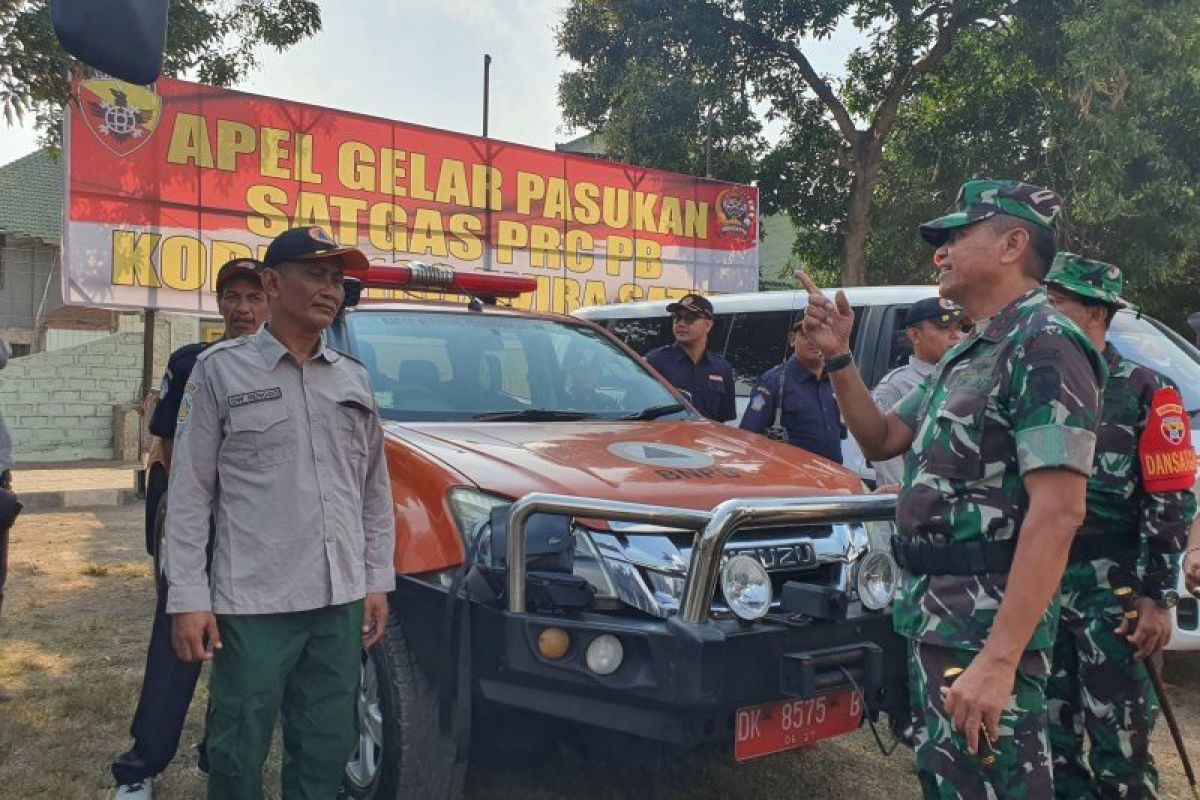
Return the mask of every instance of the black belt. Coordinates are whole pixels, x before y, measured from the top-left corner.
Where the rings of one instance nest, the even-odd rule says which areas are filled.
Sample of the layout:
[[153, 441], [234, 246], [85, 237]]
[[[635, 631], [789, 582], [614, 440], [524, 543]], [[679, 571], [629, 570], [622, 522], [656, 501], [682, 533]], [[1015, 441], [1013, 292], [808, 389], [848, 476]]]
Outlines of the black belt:
[[1104, 558], [1120, 560], [1136, 556], [1139, 546], [1129, 534], [1109, 534], [1081, 535], [1077, 534], [1071, 545], [1069, 558], [1069, 562], [1086, 562]]
[[899, 566], [914, 575], [972, 575], [988, 573], [1005, 573], [1009, 571], [1016, 548], [1016, 540], [936, 543], [909, 541], [894, 537], [892, 541], [893, 554]]

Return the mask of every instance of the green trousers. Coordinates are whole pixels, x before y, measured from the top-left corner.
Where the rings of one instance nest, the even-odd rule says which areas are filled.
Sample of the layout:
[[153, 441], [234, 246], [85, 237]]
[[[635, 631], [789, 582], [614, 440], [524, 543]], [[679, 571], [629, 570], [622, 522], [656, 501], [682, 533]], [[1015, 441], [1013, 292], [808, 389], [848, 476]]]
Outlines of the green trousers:
[[991, 763], [967, 750], [965, 736], [954, 727], [945, 707], [942, 690], [950, 685], [944, 674], [951, 667], [967, 668], [978, 652], [941, 647], [910, 640], [909, 660], [911, 701], [923, 722], [918, 729], [915, 747], [918, 777], [925, 800], [1048, 800], [1054, 795], [1049, 745], [1046, 731], [1045, 688], [1051, 656], [1048, 652], [1027, 652], [1023, 654], [1015, 678], [1014, 691], [1000, 717], [999, 738], [988, 750], [995, 760]]
[[209, 800], [259, 800], [263, 795], [263, 766], [270, 749], [275, 722], [282, 712], [283, 741], [282, 796], [286, 800], [333, 800], [341, 787], [345, 765], [357, 742], [355, 703], [360, 676], [362, 601], [303, 612], [262, 615], [222, 615], [217, 618], [223, 647], [214, 653], [207, 727], [209, 768], [208, 793]]

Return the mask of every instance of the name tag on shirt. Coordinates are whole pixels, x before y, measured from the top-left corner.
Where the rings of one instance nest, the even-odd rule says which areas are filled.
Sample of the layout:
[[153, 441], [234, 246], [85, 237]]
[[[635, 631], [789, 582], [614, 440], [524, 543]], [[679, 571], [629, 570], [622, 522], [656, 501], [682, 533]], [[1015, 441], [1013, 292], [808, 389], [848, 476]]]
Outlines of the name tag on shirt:
[[723, 376], [719, 374], [711, 374], [708, 376], [710, 381], [714, 381], [718, 382], [723, 383]]
[[272, 387], [274, 388], [256, 390], [240, 394], [227, 396], [227, 402], [230, 408], [235, 408], [249, 404], [270, 400], [280, 399], [282, 396], [282, 391], [280, 387]]

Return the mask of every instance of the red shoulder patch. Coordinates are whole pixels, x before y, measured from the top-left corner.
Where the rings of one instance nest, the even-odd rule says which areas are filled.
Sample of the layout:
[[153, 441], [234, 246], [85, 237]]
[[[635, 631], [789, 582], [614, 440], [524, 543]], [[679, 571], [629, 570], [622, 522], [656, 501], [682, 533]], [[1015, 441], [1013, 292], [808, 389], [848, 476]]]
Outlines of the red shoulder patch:
[[1177, 389], [1163, 388], [1154, 391], [1149, 418], [1139, 441], [1139, 456], [1141, 464], [1143, 490], [1152, 493], [1191, 489], [1196, 480], [1197, 457], [1191, 441], [1189, 418]]

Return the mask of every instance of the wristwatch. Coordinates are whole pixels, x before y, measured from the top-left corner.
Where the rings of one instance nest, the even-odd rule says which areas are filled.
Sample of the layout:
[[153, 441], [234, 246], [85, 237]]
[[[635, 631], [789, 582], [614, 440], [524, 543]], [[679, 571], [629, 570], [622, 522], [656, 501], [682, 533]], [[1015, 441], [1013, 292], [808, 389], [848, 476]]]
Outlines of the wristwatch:
[[1178, 604], [1179, 598], [1178, 592], [1172, 588], [1152, 590], [1144, 592], [1147, 598], [1153, 600], [1161, 609], [1169, 609], [1173, 608]]

